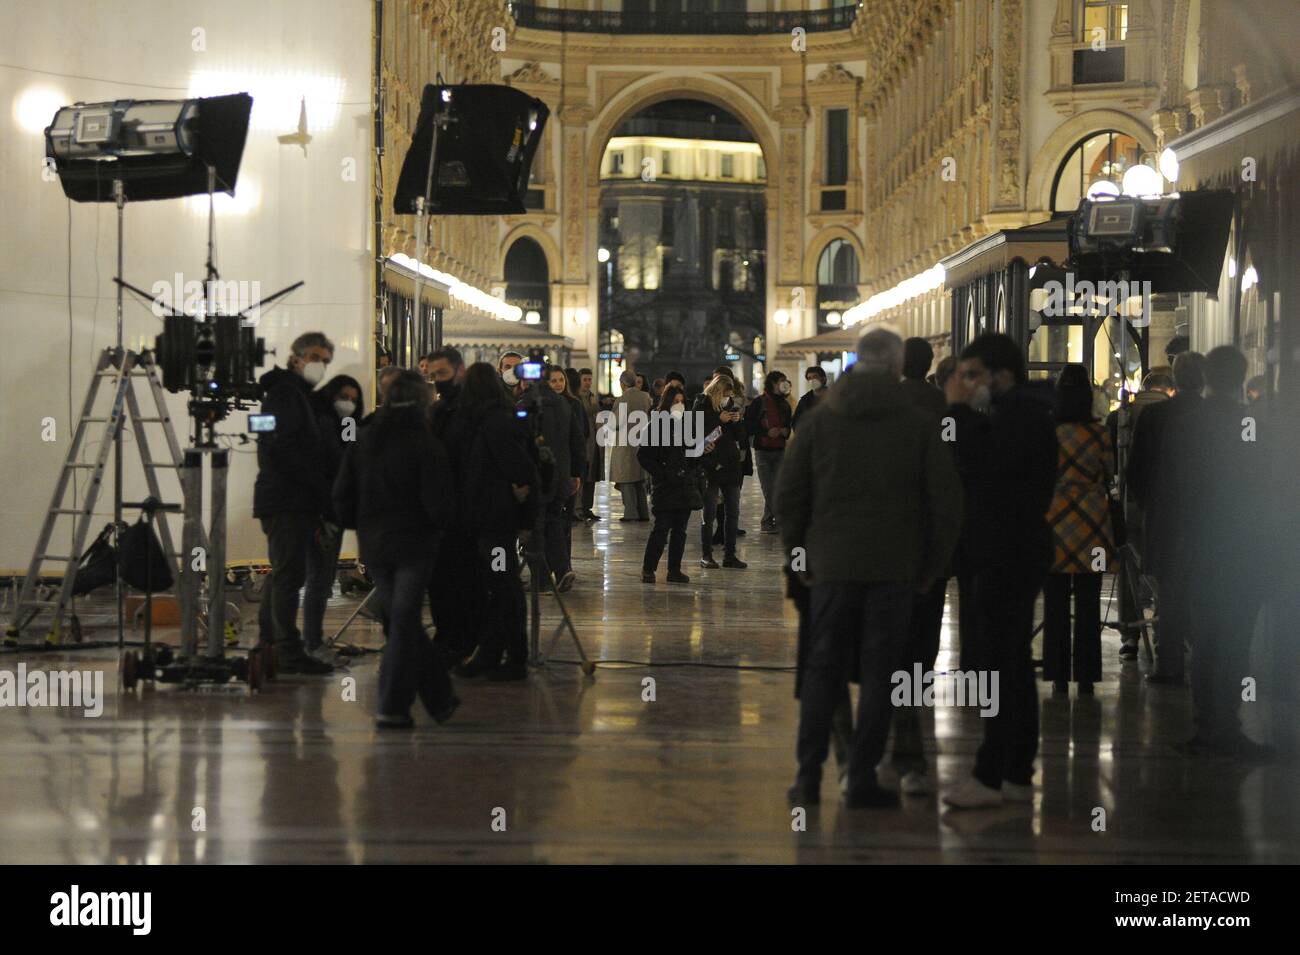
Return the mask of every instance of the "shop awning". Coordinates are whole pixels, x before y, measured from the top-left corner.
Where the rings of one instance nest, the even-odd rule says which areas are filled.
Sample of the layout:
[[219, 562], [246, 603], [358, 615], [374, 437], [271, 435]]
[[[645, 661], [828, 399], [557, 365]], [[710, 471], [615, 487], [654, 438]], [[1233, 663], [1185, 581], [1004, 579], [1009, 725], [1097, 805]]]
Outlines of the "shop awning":
[[1000, 230], [983, 237], [941, 260], [944, 271], [944, 286], [949, 290], [967, 285], [973, 280], [1003, 270], [1013, 261], [1018, 259], [1030, 266], [1046, 261], [1058, 267], [1064, 264], [1069, 255], [1068, 234], [1069, 216], [1063, 216], [1020, 228]]
[[[414, 296], [415, 273], [390, 261], [386, 261], [384, 268], [384, 281], [386, 286], [409, 300]], [[450, 306], [449, 290], [447, 286], [431, 278], [425, 277], [422, 282], [421, 297], [426, 304], [446, 309]]]
[[524, 322], [507, 322], [457, 309], [445, 311], [442, 338], [445, 344], [459, 346], [485, 346], [520, 349], [549, 346], [563, 348], [572, 348], [572, 341], [564, 336], [551, 333], [540, 325], [530, 325]]
[[797, 360], [810, 353], [839, 352], [854, 351], [861, 336], [867, 329], [859, 324], [847, 327], [843, 327], [814, 336], [790, 342], [781, 343], [778, 348], [778, 359]]

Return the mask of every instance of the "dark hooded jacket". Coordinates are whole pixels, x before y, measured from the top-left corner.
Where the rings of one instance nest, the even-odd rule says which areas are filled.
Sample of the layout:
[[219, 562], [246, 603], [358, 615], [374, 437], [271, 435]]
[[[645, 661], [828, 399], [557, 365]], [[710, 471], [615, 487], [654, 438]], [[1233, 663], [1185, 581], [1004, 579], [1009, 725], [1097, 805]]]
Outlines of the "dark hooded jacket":
[[[513, 535], [534, 525], [538, 509], [540, 476], [529, 449], [529, 436], [508, 406], [478, 407], [463, 405], [456, 414], [462, 426], [464, 447], [455, 459], [459, 491], [458, 525], [478, 539]], [[522, 504], [514, 497], [512, 485], [528, 485], [531, 492]]]
[[788, 446], [777, 486], [777, 517], [787, 553], [803, 547], [812, 582], [919, 582], [945, 573], [961, 525], [962, 493], [952, 454], [941, 440], [939, 420], [915, 406], [899, 382], [886, 375], [856, 372], [842, 376]]
[[382, 409], [347, 450], [332, 491], [334, 510], [342, 526], [356, 529], [361, 559], [368, 563], [433, 557], [437, 550], [440, 534], [450, 526], [455, 507], [455, 488], [444, 448], [426, 426], [408, 427], [386, 420]]
[[328, 514], [330, 510], [330, 459], [317, 414], [311, 403], [312, 386], [300, 375], [285, 368], [276, 367], [261, 376], [259, 383], [263, 390], [262, 413], [276, 416], [275, 431], [258, 435], [258, 473], [254, 488], [254, 518], [265, 518], [284, 513]]

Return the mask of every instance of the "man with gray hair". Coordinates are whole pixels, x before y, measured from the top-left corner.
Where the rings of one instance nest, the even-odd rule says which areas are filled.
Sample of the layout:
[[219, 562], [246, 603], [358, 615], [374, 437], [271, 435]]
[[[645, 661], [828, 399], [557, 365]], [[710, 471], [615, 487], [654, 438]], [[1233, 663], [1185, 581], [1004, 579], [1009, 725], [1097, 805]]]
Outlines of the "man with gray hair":
[[941, 440], [939, 420], [914, 405], [900, 383], [904, 344], [895, 333], [879, 328], [862, 336], [853, 373], [842, 375], [788, 447], [776, 494], [778, 524], [792, 569], [811, 587], [809, 646], [802, 662], [796, 782], [787, 795], [794, 806], [818, 804], [833, 712], [848, 700], [848, 680], [853, 664], [859, 673], [860, 692], [844, 797], [849, 808], [897, 805], [898, 794], [878, 786], [875, 769], [883, 754], [891, 720], [891, 681], [906, 644], [914, 594], [925, 590], [943, 574], [956, 543], [961, 522], [962, 490], [952, 456]]
[[273, 368], [259, 379], [263, 394], [261, 413], [274, 416], [274, 431], [258, 434], [258, 471], [254, 491], [254, 517], [259, 519], [267, 537], [271, 576], [264, 589], [259, 614], [260, 643], [276, 646], [279, 671], [286, 674], [315, 674], [332, 672], [332, 666], [307, 655], [296, 621], [300, 591], [306, 582], [308, 549], [314, 545], [324, 514], [329, 511], [331, 490], [326, 475], [326, 445], [309, 398], [315, 386], [321, 382], [334, 353], [334, 344], [321, 332], [307, 332], [293, 341], [286, 368]]

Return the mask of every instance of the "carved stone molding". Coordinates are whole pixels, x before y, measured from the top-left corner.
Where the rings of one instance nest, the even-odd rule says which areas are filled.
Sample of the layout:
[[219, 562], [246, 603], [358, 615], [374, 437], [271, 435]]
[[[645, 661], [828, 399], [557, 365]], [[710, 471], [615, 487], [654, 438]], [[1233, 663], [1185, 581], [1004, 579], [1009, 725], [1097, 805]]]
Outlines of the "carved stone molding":
[[1004, 206], [1019, 206], [1021, 202], [1022, 178], [1020, 106], [1021, 60], [1023, 41], [1024, 13], [1022, 0], [1001, 0], [1000, 96], [998, 130], [998, 204]]
[[809, 84], [810, 86], [827, 85], [852, 85], [858, 83], [862, 79], [838, 63], [836, 64], [828, 64]]
[[520, 86], [524, 85], [533, 86], [559, 86], [559, 81], [544, 70], [538, 62], [528, 62], [505, 78], [505, 82], [511, 85]]

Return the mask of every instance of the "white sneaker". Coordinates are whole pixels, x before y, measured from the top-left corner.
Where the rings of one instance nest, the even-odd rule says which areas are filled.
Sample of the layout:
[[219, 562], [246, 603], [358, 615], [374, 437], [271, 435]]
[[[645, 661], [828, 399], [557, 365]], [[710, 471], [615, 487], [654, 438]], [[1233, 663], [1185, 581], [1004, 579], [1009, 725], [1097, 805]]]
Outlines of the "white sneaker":
[[986, 786], [971, 776], [943, 794], [942, 801], [947, 805], [955, 809], [971, 809], [996, 807], [1003, 804], [1003, 791]]
[[910, 771], [901, 777], [899, 784], [900, 792], [906, 795], [924, 796], [934, 793], [934, 783], [930, 774], [916, 771]]
[[1010, 803], [1033, 803], [1035, 790], [1032, 784], [1024, 785], [1012, 783], [1004, 780], [1001, 789], [1004, 801]]

